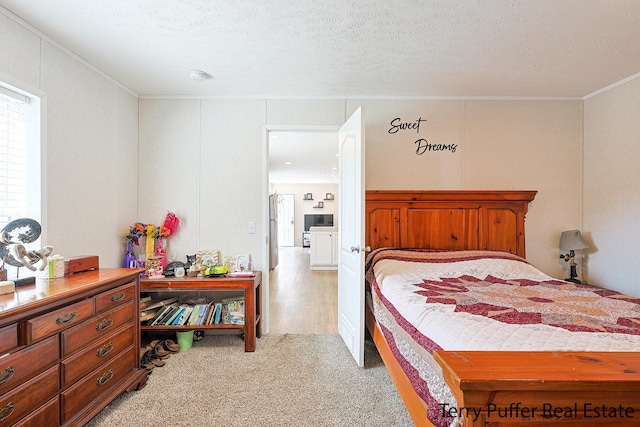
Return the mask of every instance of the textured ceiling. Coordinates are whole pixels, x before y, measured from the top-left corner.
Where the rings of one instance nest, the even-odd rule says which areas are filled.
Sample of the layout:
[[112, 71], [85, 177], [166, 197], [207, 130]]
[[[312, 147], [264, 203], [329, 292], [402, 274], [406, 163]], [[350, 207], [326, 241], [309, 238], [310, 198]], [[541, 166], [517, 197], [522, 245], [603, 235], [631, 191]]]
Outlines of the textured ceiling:
[[[521, 97], [580, 98], [640, 72], [640, 0], [188, 0], [0, 0], [0, 12], [27, 24], [139, 96], [270, 97]], [[334, 175], [336, 137], [328, 135], [284, 133], [270, 141], [270, 178], [272, 182], [338, 182]], [[210, 77], [203, 81], [193, 81], [188, 74], [192, 69], [204, 70]]]
[[[436, 97], [581, 97], [640, 72], [640, 1], [636, 0], [309, 0], [108, 0], [0, 0], [0, 5], [138, 95], [281, 97], [431, 96]], [[211, 77], [203, 82], [191, 81], [188, 71], [192, 69], [205, 70]]]
[[271, 183], [299, 183], [303, 184], [310, 183], [338, 183], [338, 133], [302, 132], [270, 132], [269, 143], [269, 177]]

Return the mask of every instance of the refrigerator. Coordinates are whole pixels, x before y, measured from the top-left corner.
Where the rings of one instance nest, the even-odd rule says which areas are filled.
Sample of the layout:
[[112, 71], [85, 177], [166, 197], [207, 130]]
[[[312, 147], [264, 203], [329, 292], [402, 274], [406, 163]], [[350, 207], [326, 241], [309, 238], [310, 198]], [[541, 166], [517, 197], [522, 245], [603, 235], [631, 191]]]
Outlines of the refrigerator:
[[278, 265], [278, 194], [273, 194], [269, 196], [269, 254], [269, 269], [272, 270]]

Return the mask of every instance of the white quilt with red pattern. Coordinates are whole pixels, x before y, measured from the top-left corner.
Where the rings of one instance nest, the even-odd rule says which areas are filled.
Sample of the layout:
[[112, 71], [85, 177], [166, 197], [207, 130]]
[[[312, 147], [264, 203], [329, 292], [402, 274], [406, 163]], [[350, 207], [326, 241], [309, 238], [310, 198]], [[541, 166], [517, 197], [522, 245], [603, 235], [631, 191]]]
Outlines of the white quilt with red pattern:
[[429, 419], [436, 425], [449, 425], [452, 419], [442, 419], [439, 403], [456, 403], [442, 378], [440, 368], [430, 355], [436, 350], [581, 351], [640, 351], [640, 299], [587, 285], [575, 284], [551, 278], [520, 257], [508, 253], [492, 251], [442, 251], [418, 249], [378, 249], [367, 257], [367, 286], [371, 290], [373, 307], [377, 321], [391, 348], [418, 393], [429, 406]]

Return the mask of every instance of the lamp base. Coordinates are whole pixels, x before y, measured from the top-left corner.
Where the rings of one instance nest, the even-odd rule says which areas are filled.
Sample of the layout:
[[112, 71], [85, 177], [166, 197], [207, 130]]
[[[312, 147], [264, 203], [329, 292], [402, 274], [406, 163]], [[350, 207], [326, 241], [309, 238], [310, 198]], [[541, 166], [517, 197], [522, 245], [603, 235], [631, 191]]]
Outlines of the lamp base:
[[574, 283], [581, 284], [581, 281], [577, 279], [578, 274], [577, 276], [576, 266], [572, 258], [571, 260], [572, 262], [570, 266], [570, 277], [564, 280], [566, 281]]

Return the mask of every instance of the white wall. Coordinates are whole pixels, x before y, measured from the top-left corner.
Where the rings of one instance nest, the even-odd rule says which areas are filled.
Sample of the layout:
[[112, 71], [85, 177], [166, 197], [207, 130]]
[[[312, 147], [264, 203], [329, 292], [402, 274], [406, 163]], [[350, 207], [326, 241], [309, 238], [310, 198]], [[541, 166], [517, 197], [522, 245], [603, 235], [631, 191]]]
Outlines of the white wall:
[[[366, 189], [450, 189], [537, 190], [538, 194], [530, 206], [526, 221], [527, 257], [530, 262], [550, 275], [564, 278], [558, 248], [560, 233], [564, 230], [581, 227], [581, 167], [582, 101], [574, 101], [380, 100], [350, 100], [347, 109], [348, 115], [361, 104], [365, 107], [366, 123]], [[455, 151], [430, 151], [420, 155], [416, 154], [416, 142], [424, 138], [431, 144], [456, 145]], [[390, 133], [391, 123], [398, 116], [404, 123], [414, 123], [421, 118], [419, 131], [412, 129]]]
[[638, 280], [640, 269], [638, 243], [640, 236], [640, 165], [640, 79], [636, 79], [588, 99], [584, 103], [584, 236], [590, 245], [586, 251], [586, 271], [589, 282], [604, 287], [617, 290], [640, 298], [640, 287]]
[[65, 256], [98, 255], [102, 267], [114, 267], [120, 265], [124, 251], [124, 229], [136, 219], [138, 136], [138, 99], [97, 72], [7, 16], [0, 14], [0, 49], [2, 56], [0, 63], [0, 80], [43, 97], [44, 114], [43, 121], [45, 144], [43, 148], [43, 186], [44, 192], [43, 243], [53, 245], [55, 252]]
[[[161, 223], [167, 211], [173, 211], [181, 221], [180, 230], [168, 239], [166, 247], [170, 259], [185, 261], [185, 256], [200, 250], [219, 250], [224, 255], [251, 254], [256, 270], [261, 268], [262, 244], [262, 131], [264, 124], [264, 101], [247, 100], [234, 101], [146, 99], [140, 101], [140, 180], [138, 203], [139, 217], [142, 222]], [[256, 222], [256, 234], [248, 234], [248, 222]]]

